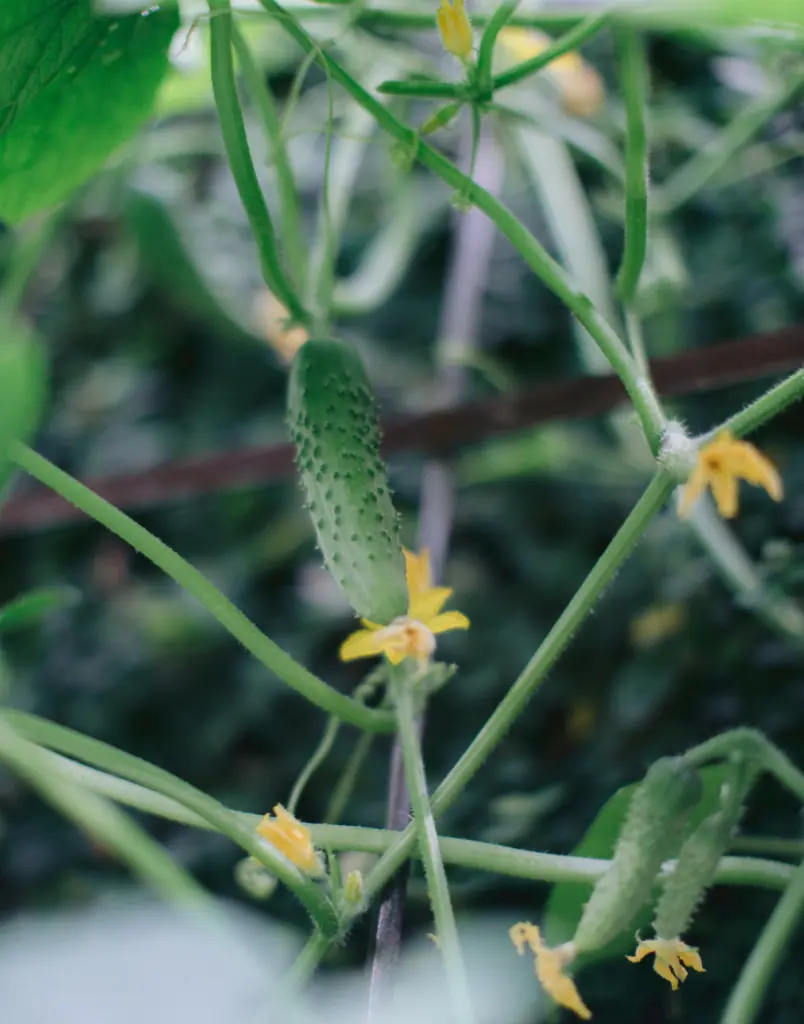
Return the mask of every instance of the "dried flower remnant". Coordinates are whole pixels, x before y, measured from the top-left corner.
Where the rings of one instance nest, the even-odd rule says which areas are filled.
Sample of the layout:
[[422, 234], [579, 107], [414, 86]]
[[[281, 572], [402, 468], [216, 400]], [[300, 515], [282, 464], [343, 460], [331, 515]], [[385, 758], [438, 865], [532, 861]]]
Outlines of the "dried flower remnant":
[[312, 877], [320, 877], [324, 872], [324, 868], [312, 842], [309, 829], [281, 805], [277, 804], [273, 809], [273, 815], [267, 814], [257, 826], [256, 830], [259, 835], [301, 870]]
[[570, 942], [551, 948], [543, 943], [539, 928], [529, 922], [521, 922], [509, 928], [509, 937], [520, 955], [524, 955], [526, 945], [535, 956], [534, 970], [542, 986], [549, 996], [558, 1004], [572, 1011], [584, 1021], [592, 1018], [591, 1012], [582, 999], [572, 978], [564, 973], [566, 967], [575, 959], [576, 951], [574, 944]]
[[702, 961], [697, 949], [689, 946], [679, 938], [671, 939], [656, 938], [652, 940], [643, 940], [639, 942], [634, 955], [626, 957], [630, 962], [637, 963], [651, 954], [655, 956], [654, 971], [670, 983], [673, 990], [677, 989], [679, 984], [688, 978], [687, 966], [698, 972], [704, 972]]

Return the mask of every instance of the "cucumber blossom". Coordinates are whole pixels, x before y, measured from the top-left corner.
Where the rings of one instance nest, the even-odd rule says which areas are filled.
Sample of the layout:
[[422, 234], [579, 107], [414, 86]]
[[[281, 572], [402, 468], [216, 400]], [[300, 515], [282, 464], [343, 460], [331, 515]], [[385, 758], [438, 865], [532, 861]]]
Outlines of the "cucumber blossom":
[[288, 422], [307, 504], [326, 566], [359, 616], [385, 625], [407, 611], [404, 557], [399, 534], [398, 517], [391, 499], [386, 468], [379, 455], [380, 434], [376, 407], [366, 374], [357, 352], [345, 342], [331, 339], [310, 339], [297, 351], [291, 370], [288, 393]]

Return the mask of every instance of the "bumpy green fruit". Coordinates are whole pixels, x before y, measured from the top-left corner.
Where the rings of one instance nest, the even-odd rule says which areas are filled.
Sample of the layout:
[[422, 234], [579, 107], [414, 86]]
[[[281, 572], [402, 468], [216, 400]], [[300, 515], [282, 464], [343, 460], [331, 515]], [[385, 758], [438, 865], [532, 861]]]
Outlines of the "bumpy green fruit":
[[579, 951], [591, 951], [606, 945], [629, 926], [639, 911], [649, 900], [662, 864], [676, 854], [688, 824], [690, 815], [703, 793], [699, 772], [688, 767], [680, 756], [659, 759], [652, 765], [634, 794], [609, 868], [596, 884], [573, 939]]
[[288, 394], [288, 420], [301, 480], [326, 566], [358, 615], [384, 625], [407, 611], [404, 559], [399, 535], [398, 518], [391, 499], [386, 470], [379, 454], [379, 428], [376, 408], [365, 371], [355, 349], [340, 340], [310, 338], [297, 352], [291, 370]]

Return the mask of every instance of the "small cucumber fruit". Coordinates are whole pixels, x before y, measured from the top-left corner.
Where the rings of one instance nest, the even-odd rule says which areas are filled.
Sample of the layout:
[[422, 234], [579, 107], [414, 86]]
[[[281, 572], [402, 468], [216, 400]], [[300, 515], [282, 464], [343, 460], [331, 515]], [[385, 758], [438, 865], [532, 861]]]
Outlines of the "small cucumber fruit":
[[585, 908], [574, 938], [579, 952], [591, 951], [606, 945], [629, 926], [637, 914], [649, 901], [663, 863], [677, 854], [692, 811], [699, 801], [702, 791], [700, 775], [679, 757], [664, 757], [652, 764], [639, 787], [635, 790], [618, 840], [610, 867], [597, 883]]
[[404, 557], [399, 534], [398, 517], [391, 500], [386, 468], [379, 454], [380, 433], [376, 407], [366, 373], [357, 352], [342, 340], [310, 338], [296, 353], [291, 370], [288, 393], [288, 422], [307, 503], [326, 566], [359, 616], [384, 625], [407, 611]]

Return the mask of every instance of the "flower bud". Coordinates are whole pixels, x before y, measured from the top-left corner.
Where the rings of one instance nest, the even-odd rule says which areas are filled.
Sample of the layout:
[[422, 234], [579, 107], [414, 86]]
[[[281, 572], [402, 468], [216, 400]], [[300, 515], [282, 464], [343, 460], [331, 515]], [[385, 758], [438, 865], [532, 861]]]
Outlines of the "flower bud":
[[355, 912], [362, 908], [364, 899], [364, 886], [362, 874], [360, 870], [356, 869], [349, 872], [344, 885], [343, 892], [343, 900], [345, 908]]
[[473, 35], [471, 25], [465, 11], [464, 0], [442, 0], [437, 13], [437, 22], [439, 31], [445, 50], [461, 60], [466, 60], [472, 52], [473, 44]]
[[258, 861], [251, 857], [246, 857], [238, 862], [235, 867], [234, 875], [236, 883], [248, 895], [257, 900], [267, 900], [272, 896], [278, 885], [276, 877], [266, 870]]

